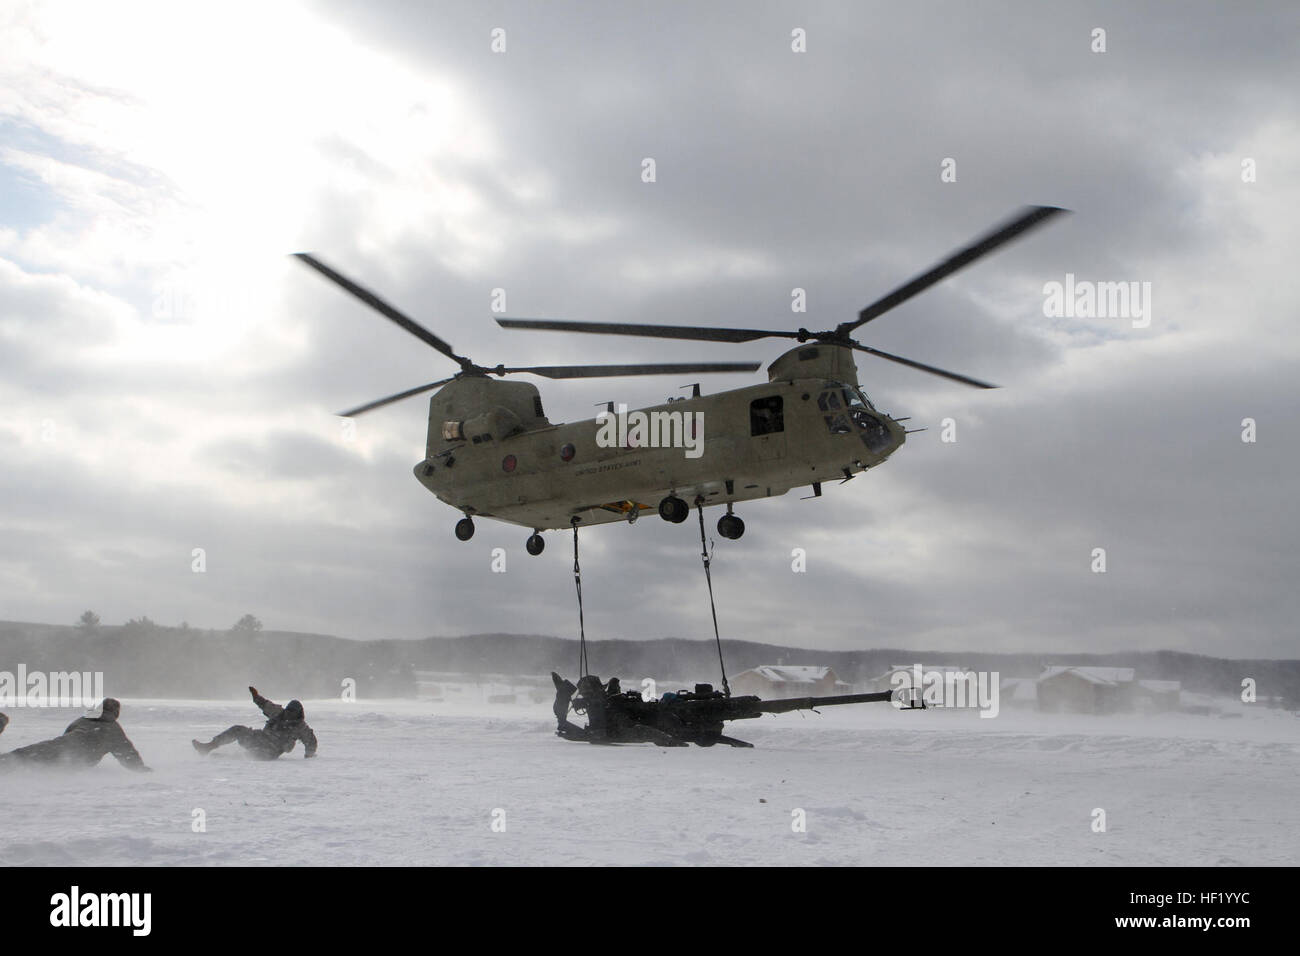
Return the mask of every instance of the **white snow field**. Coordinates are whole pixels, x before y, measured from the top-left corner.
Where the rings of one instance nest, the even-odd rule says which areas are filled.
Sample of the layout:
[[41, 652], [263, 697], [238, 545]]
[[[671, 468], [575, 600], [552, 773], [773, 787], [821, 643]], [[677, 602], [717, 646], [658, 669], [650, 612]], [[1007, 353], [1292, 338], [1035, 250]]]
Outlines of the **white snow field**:
[[[487, 705], [420, 701], [305, 701], [307, 717], [320, 738], [320, 757], [304, 761], [301, 748], [271, 764], [249, 760], [235, 744], [202, 758], [189, 745], [234, 723], [262, 725], [251, 702], [125, 700], [121, 722], [155, 773], [131, 774], [109, 757], [91, 771], [15, 770], [0, 772], [0, 861], [10, 865], [445, 865], [884, 865], [1293, 865], [1300, 862], [1300, 719], [1281, 711], [1249, 711], [1240, 719], [1180, 715], [1108, 717], [1052, 716], [1005, 710], [993, 720], [969, 711], [900, 712], [874, 704], [735, 722], [731, 732], [757, 749], [600, 747], [557, 739], [548, 704]], [[0, 743], [4, 751], [57, 734], [79, 711], [16, 709]], [[1105, 810], [1106, 832], [1093, 832], [1094, 808]], [[195, 810], [203, 810], [206, 832], [194, 832]], [[796, 810], [802, 810], [807, 832], [795, 832]]]

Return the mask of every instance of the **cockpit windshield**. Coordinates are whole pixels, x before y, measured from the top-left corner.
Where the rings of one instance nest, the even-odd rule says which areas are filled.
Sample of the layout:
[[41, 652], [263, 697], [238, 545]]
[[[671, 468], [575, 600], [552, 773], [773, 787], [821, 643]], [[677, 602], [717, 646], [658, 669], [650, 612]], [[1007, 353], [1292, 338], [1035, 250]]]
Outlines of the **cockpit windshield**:
[[825, 382], [818, 401], [820, 409], [824, 412], [831, 412], [846, 409], [863, 408], [874, 411], [874, 407], [862, 392], [856, 387], [836, 382]]
[[889, 430], [877, 416], [876, 410], [859, 388], [842, 383], [826, 381], [818, 398], [818, 405], [823, 414], [825, 422], [831, 434], [846, 434], [859, 433], [865, 445], [874, 452], [880, 451], [889, 445], [892, 440]]

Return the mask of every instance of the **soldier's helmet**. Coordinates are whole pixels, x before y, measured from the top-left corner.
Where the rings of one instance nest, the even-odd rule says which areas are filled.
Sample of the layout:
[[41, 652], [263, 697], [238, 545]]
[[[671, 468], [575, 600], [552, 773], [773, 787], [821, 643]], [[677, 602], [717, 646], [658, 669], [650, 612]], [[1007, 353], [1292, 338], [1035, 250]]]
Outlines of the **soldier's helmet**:
[[291, 718], [297, 720], [302, 720], [304, 716], [303, 706], [300, 701], [295, 699], [289, 701], [285, 707], [285, 714]]
[[99, 719], [107, 721], [116, 721], [120, 715], [121, 707], [120, 701], [113, 698], [105, 698], [102, 705], [102, 712]]

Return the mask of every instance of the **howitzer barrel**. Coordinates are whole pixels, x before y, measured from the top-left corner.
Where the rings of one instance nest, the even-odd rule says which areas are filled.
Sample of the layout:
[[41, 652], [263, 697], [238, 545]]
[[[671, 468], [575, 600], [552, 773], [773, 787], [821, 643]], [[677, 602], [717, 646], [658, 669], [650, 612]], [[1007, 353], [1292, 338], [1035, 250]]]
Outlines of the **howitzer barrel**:
[[773, 713], [780, 713], [826, 706], [871, 702], [888, 702], [894, 697], [895, 691], [885, 691], [876, 693], [841, 695], [822, 697], [812, 697], [766, 701], [760, 701], [757, 708], [760, 712]]

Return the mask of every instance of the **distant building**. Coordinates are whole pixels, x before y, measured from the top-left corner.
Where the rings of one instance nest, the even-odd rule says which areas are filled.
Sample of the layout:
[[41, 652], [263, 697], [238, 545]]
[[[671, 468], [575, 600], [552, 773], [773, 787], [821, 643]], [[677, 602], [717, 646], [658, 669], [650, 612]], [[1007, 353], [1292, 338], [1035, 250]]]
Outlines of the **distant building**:
[[1000, 680], [999, 687], [999, 698], [1001, 707], [1030, 708], [1036, 707], [1038, 702], [1037, 687], [1037, 678], [1029, 677], [1005, 677]]
[[1159, 680], [1138, 680], [1138, 697], [1144, 709], [1161, 712], [1178, 710], [1181, 702], [1181, 686], [1179, 681]]
[[1133, 668], [1048, 666], [1036, 681], [1037, 702], [1039, 710], [1050, 712], [1069, 712], [1103, 714], [1134, 710], [1136, 705], [1138, 686]]
[[1223, 712], [1222, 704], [1209, 695], [1189, 692], [1180, 693], [1180, 709], [1182, 713], [1203, 716], [1209, 716]]
[[806, 665], [762, 665], [736, 675], [729, 681], [734, 695], [755, 695], [765, 699], [784, 699], [811, 696], [823, 696], [849, 692], [849, 685], [839, 681], [830, 667]]

